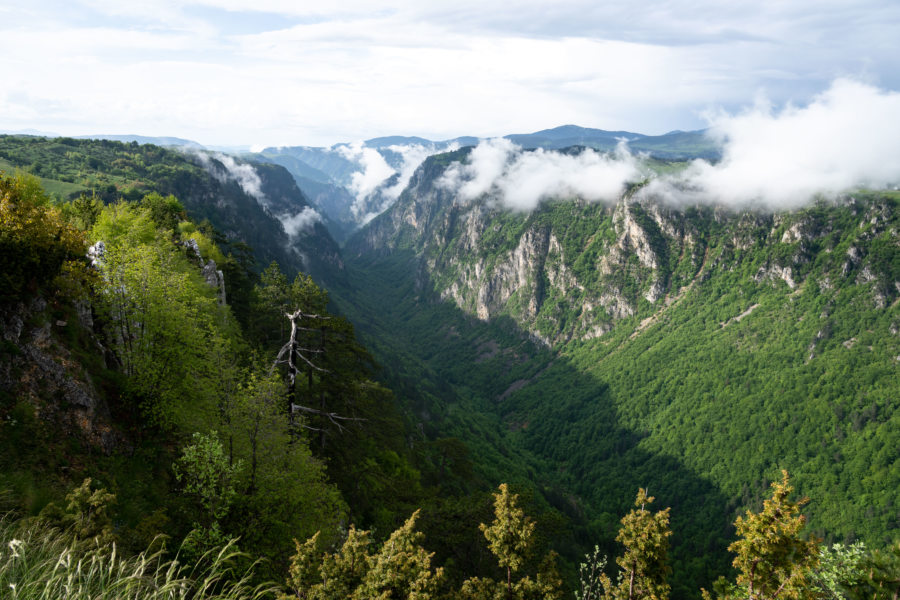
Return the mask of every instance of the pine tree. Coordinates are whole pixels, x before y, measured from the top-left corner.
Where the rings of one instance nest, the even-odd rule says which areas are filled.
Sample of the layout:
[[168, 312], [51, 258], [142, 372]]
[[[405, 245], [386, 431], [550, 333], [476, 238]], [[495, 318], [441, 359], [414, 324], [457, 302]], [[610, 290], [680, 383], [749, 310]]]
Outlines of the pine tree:
[[542, 562], [535, 579], [527, 575], [514, 582], [512, 577], [523, 565], [532, 549], [532, 538], [535, 527], [534, 521], [526, 516], [523, 509], [518, 506], [518, 495], [510, 494], [507, 484], [500, 484], [498, 493], [494, 495], [495, 518], [491, 525], [480, 524], [480, 528], [488, 542], [491, 552], [497, 557], [499, 565], [506, 568], [507, 577], [505, 584], [486, 578], [473, 577], [463, 583], [461, 593], [464, 598], [474, 600], [529, 599], [533, 598], [547, 600], [559, 597], [560, 578], [556, 570], [555, 561], [555, 553], [548, 554]]
[[671, 533], [669, 526], [669, 508], [653, 513], [645, 508], [655, 500], [648, 496], [644, 488], [640, 488], [635, 501], [636, 508], [621, 520], [622, 525], [615, 540], [625, 545], [625, 554], [615, 559], [621, 570], [617, 584], [613, 585], [611, 579], [605, 575], [600, 577], [605, 600], [631, 600], [635, 599], [662, 600], [668, 598], [670, 587], [666, 580], [670, 570], [668, 563], [668, 550]]
[[368, 570], [361, 585], [355, 591], [353, 598], [360, 600], [375, 598], [390, 598], [416, 600], [427, 600], [436, 596], [443, 577], [443, 568], [432, 569], [431, 564], [433, 553], [428, 553], [420, 544], [424, 534], [413, 530], [420, 511], [416, 511], [383, 545], [379, 553], [368, 558]]
[[854, 589], [850, 597], [854, 599], [889, 600], [898, 600], [900, 596], [900, 541], [896, 541], [887, 548], [870, 552], [860, 563], [864, 570], [864, 581]]
[[423, 534], [413, 529], [419, 514], [417, 510], [374, 554], [370, 550], [372, 546], [371, 533], [351, 527], [341, 548], [335, 553], [322, 553], [319, 532], [304, 543], [296, 542], [297, 553], [292, 557], [288, 582], [292, 594], [282, 594], [278, 600], [297, 598], [308, 600], [366, 600], [375, 598], [390, 599], [427, 600], [437, 597], [443, 578], [443, 568], [432, 568], [433, 553], [428, 553], [421, 545]]
[[63, 530], [68, 530], [78, 539], [92, 539], [100, 546], [111, 544], [115, 539], [110, 509], [116, 501], [116, 496], [105, 489], [94, 486], [91, 478], [85, 478], [81, 484], [66, 495], [66, 505], [65, 510], [60, 509], [55, 503], [51, 502], [40, 512], [40, 517], [50, 524]]
[[512, 597], [512, 573], [516, 572], [522, 565], [526, 556], [534, 530], [535, 525], [533, 521], [525, 516], [524, 512], [517, 504], [518, 496], [509, 493], [508, 487], [506, 483], [499, 485], [499, 493], [495, 495], [495, 518], [491, 526], [480, 524], [480, 528], [488, 541], [491, 551], [497, 556], [499, 564], [507, 569], [507, 587], [509, 591], [509, 596]]
[[[800, 508], [809, 501], [806, 497], [795, 502], [788, 499], [793, 490], [786, 470], [782, 470], [782, 481], [772, 483], [772, 497], [764, 501], [762, 513], [754, 513], [748, 510], [745, 516], [736, 518], [735, 525], [740, 538], [729, 546], [729, 550], [737, 555], [732, 563], [738, 571], [737, 586], [722, 596], [727, 600], [745, 598], [749, 600], [797, 600], [816, 597], [808, 579], [809, 574], [818, 564], [818, 541], [815, 537], [805, 540], [799, 537], [807, 518], [800, 513]], [[711, 596], [704, 590], [704, 599]]]

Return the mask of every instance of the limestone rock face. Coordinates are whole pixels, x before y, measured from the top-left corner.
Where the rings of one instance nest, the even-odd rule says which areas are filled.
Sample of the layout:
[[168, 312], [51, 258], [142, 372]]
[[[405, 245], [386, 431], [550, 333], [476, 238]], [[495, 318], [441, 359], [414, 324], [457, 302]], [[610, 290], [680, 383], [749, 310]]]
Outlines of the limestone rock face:
[[[12, 396], [31, 405], [39, 419], [61, 429], [65, 435], [74, 435], [82, 437], [108, 454], [125, 446], [124, 437], [112, 427], [108, 406], [102, 398], [87, 371], [60, 339], [64, 329], [75, 327], [86, 328], [86, 319], [81, 313], [90, 313], [89, 307], [78, 306], [79, 319], [50, 321], [46, 316], [47, 304], [42, 298], [35, 298], [26, 303], [0, 308], [0, 330], [6, 346], [15, 348], [16, 352], [9, 354], [9, 360], [0, 361], [0, 388]], [[97, 354], [103, 357], [106, 351], [91, 335]]]
[[616, 216], [617, 220], [617, 228], [619, 232], [618, 247], [624, 251], [634, 251], [642, 265], [651, 269], [657, 269], [659, 265], [659, 258], [653, 250], [648, 233], [635, 219], [633, 212], [626, 203], [621, 203], [617, 208]]
[[201, 273], [207, 284], [216, 289], [218, 293], [218, 300], [220, 305], [226, 305], [226, 298], [225, 281], [223, 271], [217, 269], [217, 266], [214, 260], [210, 259], [203, 267]]
[[[477, 199], [462, 199], [441, 184], [442, 166], [429, 159], [422, 165], [396, 203], [348, 241], [347, 254], [372, 260], [401, 251], [417, 262], [417, 288], [433, 291], [437, 301], [448, 301], [482, 321], [511, 316], [526, 333], [549, 343], [602, 337], [614, 329], [617, 322], [639, 315], [646, 323], [655, 323], [695, 285], [704, 285], [716, 272], [747, 273], [749, 280], [761, 286], [784, 287], [785, 294], [797, 292], [813, 272], [816, 286], [829, 290], [838, 279], [869, 287], [875, 307], [888, 308], [900, 295], [900, 282], [890, 273], [874, 268], [867, 249], [869, 241], [888, 236], [893, 248], [900, 247], [895, 217], [890, 202], [860, 202], [853, 198], [838, 199], [834, 204], [804, 211], [776, 213], [740, 210], [724, 205], [673, 206], [648, 195], [628, 191], [613, 204], [597, 204], [578, 199], [551, 200], [531, 213], [520, 213], [504, 208], [501, 199], [489, 193]], [[818, 258], [839, 249], [831, 260]], [[855, 237], [848, 246], [835, 241]]]
[[86, 256], [91, 262], [92, 266], [96, 268], [103, 262], [106, 254], [106, 245], [102, 240], [97, 242], [88, 248]]
[[191, 238], [184, 242], [184, 246], [188, 249], [189, 255], [191, 255], [194, 259], [198, 261], [201, 266], [204, 264], [200, 249], [198, 244], [196, 240]]
[[758, 283], [768, 280], [773, 281], [777, 279], [783, 280], [792, 291], [798, 286], [793, 277], [793, 269], [789, 266], [781, 266], [777, 265], [761, 266], [754, 279]]

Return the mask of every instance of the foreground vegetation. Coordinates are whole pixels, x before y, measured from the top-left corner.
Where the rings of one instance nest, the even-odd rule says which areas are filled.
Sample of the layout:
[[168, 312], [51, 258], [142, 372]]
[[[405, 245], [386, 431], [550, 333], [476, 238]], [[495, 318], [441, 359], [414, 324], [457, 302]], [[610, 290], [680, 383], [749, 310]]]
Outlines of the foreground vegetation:
[[[328, 295], [303, 273], [290, 280], [275, 263], [257, 275], [250, 267], [242, 275], [251, 283], [247, 309], [236, 314], [222, 299], [221, 282], [209, 275], [224, 255], [213, 228], [190, 220], [177, 197], [149, 193], [136, 200], [105, 204], [90, 195], [63, 202], [49, 198], [35, 179], [22, 173], [0, 179], [0, 251], [6, 260], [0, 312], [5, 327], [0, 357], [0, 489], [9, 489], [8, 508], [69, 524], [59, 512], [72, 501], [62, 497], [86, 475], [116, 495], [117, 502], [109, 508], [120, 553], [137, 553], [162, 535], [180, 548], [180, 560], [191, 563], [225, 545], [265, 560], [255, 569], [257, 579], [280, 578], [286, 569], [295, 537], [303, 539], [318, 531], [323, 545], [338, 543], [348, 523], [370, 528], [372, 540], [381, 540], [420, 507], [420, 528], [435, 543], [449, 583], [494, 571], [477, 529], [459, 529], [459, 520], [475, 521], [490, 512], [490, 487], [473, 474], [464, 444], [451, 438], [428, 440], [410, 428], [390, 391], [372, 379], [373, 361], [346, 320], [329, 312]], [[547, 536], [536, 535], [535, 545], [546, 551]]]
[[[706, 246], [698, 264], [735, 265], [715, 272], [689, 270], [690, 258], [671, 253], [670, 275], [688, 288], [657, 321], [643, 322], [654, 310], [646, 301], [603, 338], [543, 346], [527, 338], [514, 311], [483, 324], [435, 297], [429, 281], [406, 248], [389, 257], [359, 259], [349, 268], [358, 288], [336, 286], [340, 307], [365, 327], [365, 339], [387, 365], [382, 373], [348, 321], [337, 315], [329, 297], [310, 277], [273, 263], [265, 269], [167, 190], [114, 184], [109, 197], [48, 195], [37, 180], [22, 173], [0, 178], [0, 313], [4, 327], [0, 361], [0, 489], [8, 489], [7, 507], [45, 524], [6, 521], [3, 567], [13, 574], [14, 540], [48, 540], [47, 566], [69, 547], [100, 573], [132, 572], [162, 590], [195, 572], [192, 595], [276, 593], [257, 584], [286, 577], [290, 597], [553, 597], [579, 590], [582, 598], [697, 597], [702, 586], [722, 597], [873, 597], [896, 592], [895, 488], [895, 372], [897, 303], [880, 285], [900, 273], [889, 233], [897, 199], [881, 196], [832, 214], [819, 206], [801, 217], [823, 225], [822, 254], [800, 242], [773, 258], [763, 243], [740, 249], [725, 241], [713, 215], [697, 215]], [[544, 226], [572, 229], [562, 243], [568, 253], [595, 231], [594, 246], [611, 243], [614, 225], [602, 207], [559, 204], [531, 216], [502, 215], [501, 251], [516, 243], [511, 229]], [[771, 478], [786, 465], [815, 502], [809, 509], [813, 535], [805, 533], [786, 478], [776, 483], [771, 501], [790, 520], [776, 526], [763, 503]], [[541, 336], [579, 320], [568, 300], [551, 294], [533, 322]], [[794, 290], [757, 274], [797, 255], [805, 284]], [[31, 143], [39, 153], [63, 145], [54, 178], [78, 158], [81, 142]], [[93, 152], [150, 156], [155, 152], [118, 144], [83, 143]], [[672, 509], [651, 513], [646, 489], [620, 527], [637, 489], [649, 486]], [[572, 272], [593, 285], [594, 262], [570, 254]], [[730, 568], [726, 548], [735, 537], [750, 541], [762, 527], [777, 538], [730, 544], [737, 557]], [[851, 247], [864, 253], [842, 280], [835, 277]], [[97, 527], [78, 517], [108, 505], [109, 522]], [[789, 564], [759, 562], [769, 543]], [[593, 544], [600, 546], [586, 563], [578, 586], [577, 560]], [[186, 179], [203, 175], [166, 154]], [[759, 240], [769, 222], [741, 233]], [[622, 293], [642, 297], [641, 278]], [[215, 270], [225, 264], [225, 299]], [[510, 481], [495, 498], [488, 493], [499, 481]]]
[[3, 589], [3, 597], [15, 600], [119, 600], [123, 599], [144, 600], [251, 600], [271, 596], [271, 586], [253, 586], [249, 579], [235, 574], [230, 565], [237, 557], [232, 549], [226, 548], [203, 557], [199, 563], [185, 565], [176, 558], [167, 556], [161, 551], [142, 553], [135, 556], [121, 556], [114, 546], [98, 546], [89, 541], [75, 541], [68, 535], [37, 524], [27, 528], [13, 523], [2, 523], [0, 535], [5, 550], [0, 558], [0, 583]]
[[[555, 553], [546, 554], [534, 573], [529, 565], [535, 524], [521, 509], [518, 498], [504, 483], [494, 497], [494, 520], [479, 526], [505, 578], [470, 577], [458, 588], [451, 587], [442, 567], [433, 565], [434, 554], [420, 545], [424, 536], [415, 530], [418, 510], [380, 545], [375, 542], [371, 532], [350, 527], [341, 538], [328, 544], [319, 532], [296, 546], [284, 587], [273, 584], [252, 585], [254, 566], [229, 543], [184, 560], [185, 547], [173, 556], [164, 546], [128, 557], [119, 555], [106, 510], [115, 497], [102, 490], [92, 490], [88, 481], [68, 495], [66, 511], [53, 515], [51, 511], [36, 520], [0, 520], [0, 588], [16, 600], [131, 598], [135, 600], [180, 599], [248, 600], [262, 598], [325, 600], [384, 598], [489, 600], [494, 599], [561, 599], [561, 581], [555, 567]], [[862, 545], [819, 547], [818, 540], [801, 535], [806, 519], [799, 511], [807, 499], [794, 500], [786, 471], [758, 513], [749, 511], [735, 522], [739, 537], [729, 548], [735, 555], [736, 579], [719, 578], [714, 594], [722, 600], [774, 600], [778, 598], [821, 600], [896, 598], [900, 591], [900, 542], [887, 553], [867, 553]], [[606, 572], [607, 560], [596, 551], [581, 565], [576, 600], [668, 599], [670, 594], [668, 554], [670, 509], [653, 512], [647, 507], [655, 501], [640, 488], [632, 510], [622, 519], [617, 539], [625, 550], [615, 559], [614, 579]], [[53, 528], [54, 516], [57, 523], [70, 522], [66, 529]], [[703, 589], [704, 600], [712, 600], [713, 594]]]

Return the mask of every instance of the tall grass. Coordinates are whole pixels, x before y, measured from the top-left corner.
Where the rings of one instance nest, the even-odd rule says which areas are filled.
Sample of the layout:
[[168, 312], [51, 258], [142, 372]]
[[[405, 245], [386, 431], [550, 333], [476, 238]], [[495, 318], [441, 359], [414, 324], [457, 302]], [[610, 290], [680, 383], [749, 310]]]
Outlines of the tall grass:
[[89, 542], [73, 540], [71, 536], [37, 523], [27, 524], [0, 517], [0, 598], [14, 600], [257, 600], [274, 596], [275, 589], [272, 585], [252, 586], [249, 572], [235, 573], [231, 565], [242, 556], [230, 545], [206, 555], [195, 565], [182, 565], [177, 558], [167, 558], [161, 550], [128, 557], [119, 555], [114, 545], [102, 546]]

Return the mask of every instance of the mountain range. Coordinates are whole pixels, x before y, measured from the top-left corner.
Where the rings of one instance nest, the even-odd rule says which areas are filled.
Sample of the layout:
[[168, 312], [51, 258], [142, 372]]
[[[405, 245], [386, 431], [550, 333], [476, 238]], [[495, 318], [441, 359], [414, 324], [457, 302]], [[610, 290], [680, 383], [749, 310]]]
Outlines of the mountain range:
[[[688, 573], [679, 594], [689, 595], [688, 586], [726, 568], [726, 524], [761, 497], [781, 467], [795, 475], [799, 491], [812, 498], [809, 524], [827, 541], [885, 543], [900, 530], [900, 517], [890, 491], [900, 486], [897, 455], [900, 342], [900, 193], [859, 191], [790, 211], [764, 211], [698, 204], [675, 207], [634, 186], [609, 203], [563, 198], [546, 200], [530, 213], [508, 209], [491, 193], [466, 202], [440, 182], [455, 162], [446, 155], [427, 158], [393, 207], [359, 230], [342, 249], [353, 289], [341, 295], [342, 306], [385, 362], [397, 388], [413, 372], [422, 391], [412, 404], [426, 429], [456, 432], [478, 448], [489, 469], [509, 463], [543, 465], [538, 478], [547, 489], [565, 490], [554, 505], [574, 518], [585, 519], [595, 538], [610, 538], [634, 488], [646, 485], [674, 509], [676, 571]], [[709, 550], [706, 563], [690, 563], [701, 547]]]
[[[328, 148], [301, 146], [267, 148], [256, 154], [246, 155], [247, 159], [277, 163], [289, 170], [301, 188], [317, 189], [315, 204], [328, 219], [333, 236], [342, 242], [354, 231], [393, 202], [414, 170], [427, 156], [468, 146], [476, 146], [482, 140], [471, 136], [438, 141], [415, 137], [391, 136], [371, 139], [357, 144], [337, 144]], [[677, 130], [657, 137], [623, 131], [610, 131], [566, 125], [529, 134], [512, 134], [503, 137], [524, 149], [556, 150], [582, 148], [610, 153], [624, 141], [631, 151], [665, 161], [683, 161], [699, 158], [716, 160], [722, 149], [702, 131], [681, 132]]]
[[[626, 167], [641, 160], [616, 192], [593, 198], [559, 186], [529, 209], [509, 205], [504, 195], [512, 186], [492, 185], [466, 194], [475, 149], [456, 140], [440, 142], [394, 136], [328, 148], [290, 147], [237, 156], [110, 141], [0, 136], [0, 168], [30, 170], [61, 201], [89, 192], [108, 202], [138, 198], [150, 191], [176, 195], [194, 220], [206, 220], [234, 253], [245, 243], [256, 272], [276, 260], [287, 273], [310, 272], [327, 287], [334, 308], [349, 318], [380, 366], [379, 379], [392, 389], [408, 421], [407, 442], [459, 440], [482, 482], [514, 481], [560, 515], [559, 528], [546, 535], [571, 562], [596, 542], [612, 556], [619, 516], [629, 509], [637, 487], [648, 487], [662, 505], [672, 507], [674, 598], [687, 598], [729, 568], [727, 549], [735, 516], [759, 504], [781, 469], [790, 470], [799, 493], [813, 499], [807, 510], [811, 530], [829, 543], [861, 540], [875, 547], [890, 543], [900, 532], [896, 491], [900, 486], [900, 377], [900, 192], [858, 189], [813, 199], [790, 211], [704, 200], [674, 202], [655, 191], [650, 173], [680, 172], [686, 159], [718, 156], [701, 131], [651, 136], [568, 127], [509, 137], [516, 158], [552, 155], [560, 165], [596, 149], [578, 169], [607, 165], [622, 139], [648, 156], [621, 159]], [[237, 312], [241, 293], [229, 293]]]
[[[342, 243], [357, 229], [392, 204], [413, 171], [427, 156], [461, 147], [476, 146], [483, 138], [464, 136], [446, 140], [435, 141], [415, 136], [386, 136], [353, 143], [341, 143], [328, 147], [300, 146], [270, 147], [257, 152], [248, 152], [246, 147], [205, 146], [197, 142], [183, 138], [117, 134], [113, 135], [82, 135], [74, 139], [97, 139], [193, 150], [221, 151], [242, 156], [247, 160], [277, 164], [287, 169], [297, 183], [309, 196], [335, 240]], [[683, 161], [699, 158], [717, 160], [722, 149], [701, 130], [688, 132], [676, 131], [656, 136], [624, 131], [611, 131], [569, 125], [525, 134], [511, 134], [503, 137], [526, 149], [560, 150], [568, 148], [586, 148], [609, 153], [625, 140], [632, 152], [643, 154], [665, 161]], [[45, 132], [9, 132], [14, 134], [53, 137]]]

